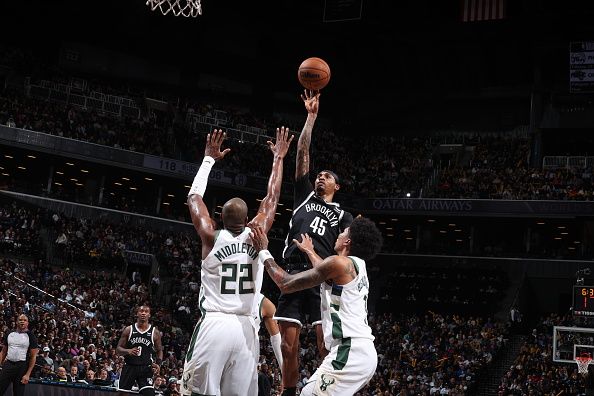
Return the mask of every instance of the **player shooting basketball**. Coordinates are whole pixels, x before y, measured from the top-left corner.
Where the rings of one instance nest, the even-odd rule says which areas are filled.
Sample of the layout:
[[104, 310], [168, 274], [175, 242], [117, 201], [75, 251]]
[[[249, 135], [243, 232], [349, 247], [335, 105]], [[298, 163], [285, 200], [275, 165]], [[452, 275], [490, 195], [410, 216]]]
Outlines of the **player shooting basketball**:
[[[315, 250], [321, 258], [326, 258], [334, 253], [334, 246], [339, 234], [347, 228], [353, 220], [352, 214], [342, 210], [338, 203], [333, 202], [334, 196], [340, 187], [338, 177], [332, 170], [322, 170], [317, 174], [314, 188], [309, 179], [310, 145], [313, 128], [319, 109], [319, 92], [305, 90], [305, 94], [301, 96], [308, 114], [304, 127], [298, 141], [294, 190], [294, 207], [283, 255], [283, 265], [286, 271], [295, 274], [311, 268], [311, 264], [307, 256], [300, 252], [292, 240], [299, 239], [301, 234], [307, 234], [311, 237]], [[300, 328], [307, 319], [316, 326], [317, 343], [321, 357], [325, 356], [328, 352], [324, 347], [320, 310], [320, 290], [318, 286], [295, 293], [280, 295], [275, 318], [279, 323], [282, 341], [281, 348], [283, 359], [282, 371], [283, 395], [295, 395], [299, 371], [298, 357]]]

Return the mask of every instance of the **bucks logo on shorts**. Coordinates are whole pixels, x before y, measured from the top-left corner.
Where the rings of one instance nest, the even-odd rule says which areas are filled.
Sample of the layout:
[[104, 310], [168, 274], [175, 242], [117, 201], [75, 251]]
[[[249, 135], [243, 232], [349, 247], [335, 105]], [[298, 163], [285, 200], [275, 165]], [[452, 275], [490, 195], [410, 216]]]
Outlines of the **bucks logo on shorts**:
[[184, 374], [182, 378], [182, 387], [185, 389], [189, 389], [189, 382], [191, 378], [191, 374], [192, 373], [188, 372]]
[[325, 374], [321, 374], [320, 379], [320, 390], [322, 391], [326, 391], [328, 387], [329, 386], [335, 383], [335, 379], [333, 378], [328, 378]]

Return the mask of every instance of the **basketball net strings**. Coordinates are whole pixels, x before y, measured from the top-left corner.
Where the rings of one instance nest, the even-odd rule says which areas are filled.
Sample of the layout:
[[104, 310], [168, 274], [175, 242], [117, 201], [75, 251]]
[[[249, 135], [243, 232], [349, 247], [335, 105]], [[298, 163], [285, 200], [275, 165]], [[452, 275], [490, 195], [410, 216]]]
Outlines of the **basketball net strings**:
[[[154, 11], [158, 8], [163, 15], [167, 15], [170, 11], [174, 16], [195, 17], [202, 14], [201, 0], [147, 0], [146, 4]], [[185, 5], [183, 7], [180, 3], [185, 1]]]

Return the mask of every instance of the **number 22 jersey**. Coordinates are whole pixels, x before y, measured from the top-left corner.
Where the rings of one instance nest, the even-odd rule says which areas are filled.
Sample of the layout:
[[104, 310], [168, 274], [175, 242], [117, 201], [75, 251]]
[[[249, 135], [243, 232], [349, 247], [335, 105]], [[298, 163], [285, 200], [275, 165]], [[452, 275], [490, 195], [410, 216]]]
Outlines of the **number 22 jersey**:
[[227, 230], [223, 229], [217, 232], [212, 250], [202, 262], [201, 267], [201, 280], [200, 309], [209, 312], [220, 312], [241, 315], [251, 315], [255, 305], [255, 295], [261, 291], [263, 266], [258, 266], [258, 251], [253, 247], [250, 235], [251, 229], [246, 227], [239, 235], [234, 235]]
[[315, 251], [320, 257], [325, 258], [335, 254], [334, 247], [339, 234], [352, 223], [353, 217], [350, 213], [341, 209], [339, 204], [335, 202], [326, 202], [316, 195], [312, 185], [309, 181], [309, 173], [295, 181], [294, 204], [292, 217], [289, 224], [290, 228], [283, 252], [283, 258], [288, 258], [299, 253], [298, 247], [291, 241], [301, 239], [300, 235], [306, 233], [312, 238]]

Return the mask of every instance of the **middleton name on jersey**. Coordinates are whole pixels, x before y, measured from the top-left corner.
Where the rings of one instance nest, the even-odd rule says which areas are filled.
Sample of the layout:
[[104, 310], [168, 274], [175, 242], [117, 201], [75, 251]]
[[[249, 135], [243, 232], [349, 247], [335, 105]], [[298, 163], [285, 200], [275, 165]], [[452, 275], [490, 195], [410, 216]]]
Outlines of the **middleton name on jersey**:
[[250, 256], [253, 261], [258, 257], [258, 251], [251, 245], [247, 243], [243, 242], [244, 243], [235, 243], [226, 245], [222, 247], [215, 253], [212, 255], [220, 261], [222, 261], [229, 256], [234, 254], [238, 254], [242, 253]]

